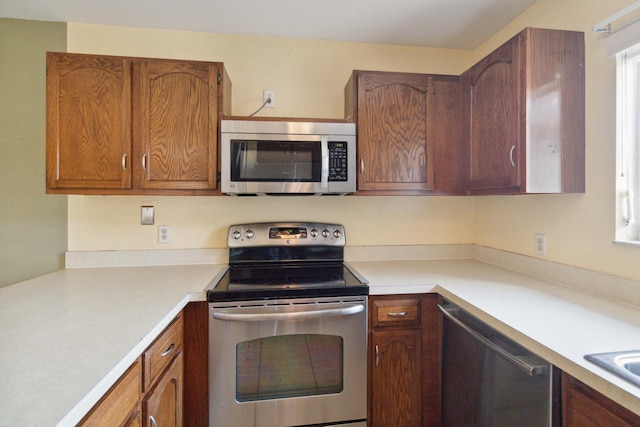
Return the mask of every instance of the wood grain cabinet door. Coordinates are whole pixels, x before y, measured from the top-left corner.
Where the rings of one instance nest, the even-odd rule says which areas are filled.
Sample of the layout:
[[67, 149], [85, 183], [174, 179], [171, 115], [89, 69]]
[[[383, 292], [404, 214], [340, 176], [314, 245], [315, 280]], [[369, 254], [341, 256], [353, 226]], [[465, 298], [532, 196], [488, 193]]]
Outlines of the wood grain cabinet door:
[[635, 427], [640, 426], [640, 417], [583, 383], [571, 376], [563, 372], [561, 381], [562, 385], [562, 425], [565, 427]]
[[183, 416], [182, 412], [183, 404], [183, 357], [180, 352], [176, 357], [168, 369], [164, 373], [150, 393], [143, 399], [143, 425], [146, 427], [179, 427], [183, 425]]
[[131, 91], [131, 63], [127, 58], [59, 53], [47, 53], [47, 143], [47, 189], [127, 189], [131, 187]]
[[168, 189], [191, 190], [216, 189], [217, 135], [218, 64], [212, 63], [163, 60], [146, 60], [134, 63], [133, 91], [134, 97], [134, 157], [140, 168], [136, 181], [139, 187], [145, 189]]
[[388, 191], [401, 190], [426, 190], [433, 189], [432, 149], [427, 143], [427, 118], [428, 96], [431, 78], [427, 75], [404, 73], [362, 72], [358, 77], [357, 107], [358, 111], [358, 190]]
[[470, 160], [469, 189], [516, 188], [520, 187], [520, 170], [523, 166], [519, 160], [519, 156], [523, 155], [521, 144], [521, 118], [522, 92], [520, 48], [520, 39], [516, 37], [499, 48], [470, 69], [464, 76], [464, 80], [468, 86], [470, 107]]
[[371, 382], [370, 386], [371, 400], [371, 414], [370, 427], [420, 427], [422, 422], [421, 393], [422, 382], [421, 377], [421, 333], [419, 329], [409, 330], [379, 331], [371, 332], [373, 354], [371, 358]]

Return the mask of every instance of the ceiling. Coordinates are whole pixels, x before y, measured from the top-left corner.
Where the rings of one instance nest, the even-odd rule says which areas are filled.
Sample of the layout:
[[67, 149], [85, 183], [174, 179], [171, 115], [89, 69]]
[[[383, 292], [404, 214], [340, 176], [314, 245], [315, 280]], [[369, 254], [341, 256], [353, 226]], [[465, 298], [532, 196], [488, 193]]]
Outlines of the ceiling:
[[533, 4], [537, 0], [225, 0], [1, 0], [0, 5], [0, 16], [11, 18], [180, 30], [216, 33], [238, 34], [405, 45], [437, 47], [455, 49], [474, 49]]

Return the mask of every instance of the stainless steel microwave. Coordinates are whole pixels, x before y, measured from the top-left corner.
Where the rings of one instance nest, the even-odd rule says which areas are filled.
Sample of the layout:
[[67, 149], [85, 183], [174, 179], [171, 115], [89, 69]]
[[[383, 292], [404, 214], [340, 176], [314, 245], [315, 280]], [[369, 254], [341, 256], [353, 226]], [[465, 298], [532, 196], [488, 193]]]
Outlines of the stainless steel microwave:
[[221, 120], [221, 192], [232, 195], [265, 194], [344, 194], [353, 193], [356, 188], [355, 152], [356, 142], [355, 123], [337, 122], [285, 121], [251, 120], [229, 120]]

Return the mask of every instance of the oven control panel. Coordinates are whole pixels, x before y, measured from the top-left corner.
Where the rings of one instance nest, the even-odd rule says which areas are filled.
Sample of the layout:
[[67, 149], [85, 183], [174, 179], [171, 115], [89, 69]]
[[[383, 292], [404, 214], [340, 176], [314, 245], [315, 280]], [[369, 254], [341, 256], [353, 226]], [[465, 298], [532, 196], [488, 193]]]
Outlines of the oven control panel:
[[260, 223], [233, 225], [229, 227], [228, 238], [228, 244], [229, 248], [238, 247], [271, 246], [286, 246], [290, 245], [301, 246], [345, 246], [346, 241], [344, 227], [339, 224], [290, 222], [282, 223]]

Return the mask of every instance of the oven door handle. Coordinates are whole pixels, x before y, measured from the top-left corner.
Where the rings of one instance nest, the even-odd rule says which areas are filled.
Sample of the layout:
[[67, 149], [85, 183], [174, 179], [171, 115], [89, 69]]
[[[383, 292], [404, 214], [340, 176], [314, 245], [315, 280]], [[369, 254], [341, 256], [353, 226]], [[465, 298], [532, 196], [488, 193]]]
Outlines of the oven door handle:
[[345, 307], [309, 311], [289, 312], [267, 313], [241, 313], [219, 312], [213, 312], [214, 319], [233, 321], [253, 322], [275, 320], [303, 320], [353, 315], [364, 311], [364, 305], [353, 305]]

